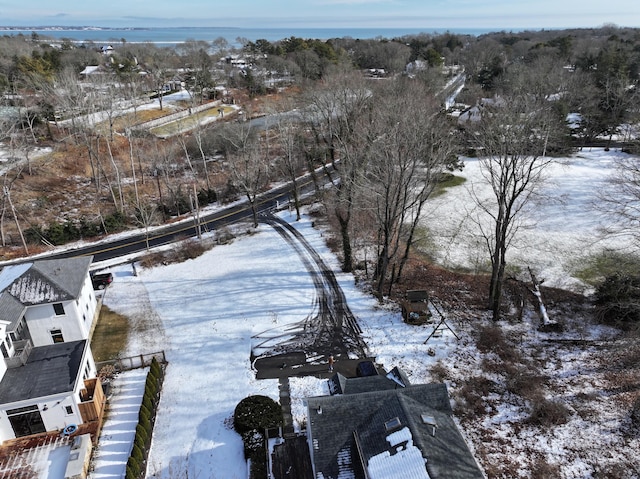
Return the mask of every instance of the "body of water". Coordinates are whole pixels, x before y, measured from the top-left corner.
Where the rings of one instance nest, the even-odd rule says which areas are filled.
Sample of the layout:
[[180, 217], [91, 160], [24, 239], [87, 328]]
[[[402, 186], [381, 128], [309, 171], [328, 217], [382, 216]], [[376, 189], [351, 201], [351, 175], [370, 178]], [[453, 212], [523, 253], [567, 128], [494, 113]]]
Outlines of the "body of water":
[[448, 31], [459, 34], [478, 35], [498, 30], [474, 28], [447, 29], [391, 28], [242, 28], [224, 27], [158, 28], [123, 29], [111, 28], [98, 29], [90, 28], [85, 29], [51, 28], [25, 28], [21, 29], [15, 28], [8, 28], [0, 31], [0, 35], [30, 35], [34, 32], [41, 36], [51, 37], [57, 39], [69, 39], [76, 42], [111, 43], [121, 42], [124, 38], [127, 43], [153, 43], [162, 46], [172, 46], [188, 40], [201, 40], [209, 42], [221, 37], [227, 40], [229, 44], [237, 46], [241, 44], [238, 39], [277, 41], [291, 36], [308, 39], [319, 39], [324, 40], [335, 38], [351, 37], [360, 39], [391, 38], [420, 33], [441, 34]]

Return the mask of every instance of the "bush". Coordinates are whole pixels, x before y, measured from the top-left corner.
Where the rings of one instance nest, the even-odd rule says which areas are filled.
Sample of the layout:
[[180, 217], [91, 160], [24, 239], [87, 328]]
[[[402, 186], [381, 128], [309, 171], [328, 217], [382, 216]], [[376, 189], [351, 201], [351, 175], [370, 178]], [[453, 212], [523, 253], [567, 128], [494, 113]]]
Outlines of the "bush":
[[616, 273], [607, 277], [597, 288], [595, 297], [596, 315], [599, 320], [608, 323], [616, 323], [631, 324], [640, 323], [640, 276], [621, 273]]
[[162, 369], [159, 363], [155, 357], [153, 357], [151, 362], [150, 369], [150, 374], [157, 379], [160, 379], [162, 376]]
[[473, 418], [486, 414], [489, 404], [485, 399], [490, 393], [498, 391], [498, 385], [493, 381], [483, 376], [475, 376], [469, 378], [461, 388], [458, 394], [457, 400], [460, 413], [466, 417]]
[[217, 195], [214, 189], [203, 189], [198, 192], [197, 196], [199, 205], [203, 206], [209, 204], [213, 203], [217, 201]]
[[556, 477], [561, 477], [559, 465], [555, 464], [550, 464], [546, 459], [542, 458], [538, 458], [533, 465], [531, 473], [531, 479], [546, 479]]
[[234, 413], [234, 427], [237, 432], [241, 434], [254, 430], [262, 430], [282, 425], [283, 421], [282, 409], [280, 404], [268, 397], [259, 395], [250, 396], [242, 400], [236, 407]]
[[537, 373], [529, 368], [521, 367], [517, 367], [506, 377], [506, 387], [509, 392], [527, 398], [533, 398], [535, 399], [544, 385], [546, 378], [542, 375]]
[[109, 215], [108, 215], [103, 218], [104, 226], [106, 230], [102, 230], [103, 233], [112, 233], [124, 229], [126, 225], [126, 219], [125, 215], [121, 212], [115, 212]]
[[564, 424], [569, 421], [570, 411], [565, 405], [558, 401], [554, 401], [543, 398], [540, 398], [533, 401], [532, 408], [528, 421], [531, 424], [541, 426], [552, 426]]
[[143, 464], [144, 460], [144, 454], [142, 449], [136, 444], [134, 444], [132, 450], [131, 457], [135, 459], [136, 460], [138, 464]]
[[136, 459], [132, 456], [130, 456], [126, 466], [126, 479], [138, 479], [141, 473], [140, 465]]
[[139, 423], [136, 427], [136, 433], [134, 443], [139, 445], [142, 449], [146, 448], [148, 442], [149, 436], [149, 432]]
[[640, 397], [638, 397], [634, 402], [631, 409], [631, 414], [630, 414], [632, 422], [633, 423], [635, 427], [640, 429]]
[[478, 337], [476, 342], [478, 350], [484, 353], [492, 352], [498, 355], [502, 361], [509, 363], [521, 362], [521, 355], [515, 347], [508, 340], [505, 336], [500, 326], [496, 324], [478, 328]]
[[162, 378], [155, 377], [152, 371], [162, 370], [157, 362], [152, 364], [146, 380], [145, 393], [139, 411], [139, 418], [131, 454], [127, 463], [126, 470], [126, 479], [139, 479], [147, 456], [148, 451], [147, 446], [149, 445], [152, 432], [152, 421], [155, 417], [156, 409], [156, 404], [155, 399], [161, 383]]

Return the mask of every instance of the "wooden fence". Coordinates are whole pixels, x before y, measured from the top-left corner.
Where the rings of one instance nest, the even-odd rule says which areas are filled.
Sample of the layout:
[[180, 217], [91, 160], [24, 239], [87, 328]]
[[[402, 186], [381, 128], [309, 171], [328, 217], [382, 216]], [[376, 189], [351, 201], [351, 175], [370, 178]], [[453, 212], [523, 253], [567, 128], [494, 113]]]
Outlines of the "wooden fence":
[[96, 363], [96, 367], [97, 371], [100, 371], [102, 367], [112, 365], [117, 372], [125, 371], [150, 366], [153, 358], [155, 357], [157, 361], [163, 364], [167, 363], [164, 351], [143, 354], [110, 360]]

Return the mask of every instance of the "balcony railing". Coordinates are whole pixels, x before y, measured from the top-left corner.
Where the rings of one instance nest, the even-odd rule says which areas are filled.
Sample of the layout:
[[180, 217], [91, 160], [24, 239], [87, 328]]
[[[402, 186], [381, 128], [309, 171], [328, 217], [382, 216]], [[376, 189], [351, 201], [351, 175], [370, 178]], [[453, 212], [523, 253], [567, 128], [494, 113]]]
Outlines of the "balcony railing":
[[98, 421], [101, 420], [106, 401], [101, 382], [98, 378], [84, 380], [84, 384], [85, 388], [80, 391], [80, 400], [79, 407], [83, 421], [84, 422]]
[[33, 347], [32, 343], [30, 339], [25, 339], [27, 340], [16, 341], [13, 343], [15, 352], [14, 356], [9, 358], [5, 358], [5, 362], [8, 368], [16, 368], [25, 365]]

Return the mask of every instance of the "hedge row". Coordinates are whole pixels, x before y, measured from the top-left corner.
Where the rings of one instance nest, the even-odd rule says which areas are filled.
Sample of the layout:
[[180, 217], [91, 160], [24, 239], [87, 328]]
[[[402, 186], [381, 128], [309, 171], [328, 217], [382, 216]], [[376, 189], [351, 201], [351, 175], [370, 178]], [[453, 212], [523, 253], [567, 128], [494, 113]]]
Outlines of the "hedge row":
[[145, 390], [139, 412], [139, 419], [131, 453], [126, 466], [126, 474], [125, 479], [140, 479], [144, 477], [146, 470], [146, 461], [150, 446], [154, 422], [160, 395], [160, 391], [164, 375], [164, 371], [154, 356], [152, 360], [149, 372], [146, 379]]

